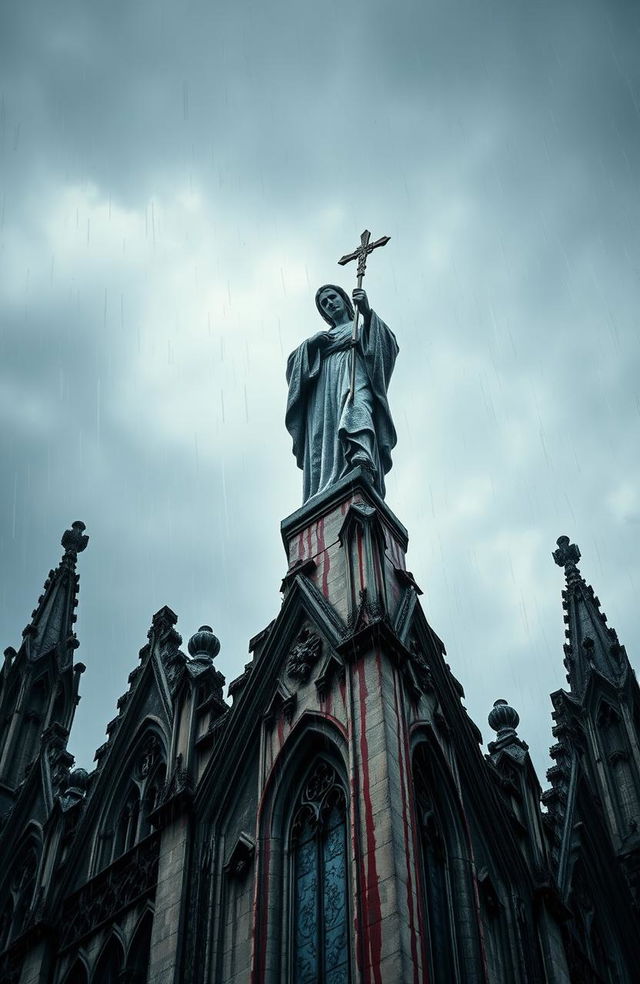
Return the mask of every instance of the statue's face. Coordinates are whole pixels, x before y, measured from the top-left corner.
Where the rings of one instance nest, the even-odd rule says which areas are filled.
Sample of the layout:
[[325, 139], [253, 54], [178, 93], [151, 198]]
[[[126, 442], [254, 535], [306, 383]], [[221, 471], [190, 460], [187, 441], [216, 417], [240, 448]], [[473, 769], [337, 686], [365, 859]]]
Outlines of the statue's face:
[[344, 300], [341, 295], [331, 288], [328, 288], [320, 294], [318, 301], [319, 305], [334, 325], [340, 325], [349, 320], [349, 315]]

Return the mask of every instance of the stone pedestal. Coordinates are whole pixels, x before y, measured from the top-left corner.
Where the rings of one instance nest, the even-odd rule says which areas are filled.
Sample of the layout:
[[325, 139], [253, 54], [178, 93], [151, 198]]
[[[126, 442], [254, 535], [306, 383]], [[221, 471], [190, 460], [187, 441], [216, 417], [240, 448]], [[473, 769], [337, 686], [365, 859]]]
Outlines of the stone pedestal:
[[354, 979], [365, 982], [422, 981], [425, 977], [424, 940], [419, 908], [417, 841], [402, 663], [409, 656], [394, 627], [409, 584], [419, 591], [405, 565], [408, 532], [358, 469], [321, 496], [315, 497], [282, 522], [281, 531], [290, 566], [282, 588], [286, 594], [299, 573], [311, 581], [329, 607], [339, 615], [344, 627], [338, 649], [343, 665], [343, 682], [335, 679], [324, 698], [308, 693], [299, 699], [292, 723], [316, 701], [317, 711], [335, 717], [345, 728], [349, 760], [351, 855], [351, 901], [354, 926]]

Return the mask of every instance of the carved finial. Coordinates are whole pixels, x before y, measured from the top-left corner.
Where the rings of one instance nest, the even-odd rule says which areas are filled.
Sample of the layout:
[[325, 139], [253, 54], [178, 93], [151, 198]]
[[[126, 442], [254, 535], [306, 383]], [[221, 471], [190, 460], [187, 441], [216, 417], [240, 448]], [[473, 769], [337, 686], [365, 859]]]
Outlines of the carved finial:
[[220, 642], [213, 632], [212, 628], [207, 625], [203, 625], [190, 638], [188, 644], [188, 649], [190, 656], [194, 659], [202, 659], [213, 660], [217, 655], [220, 649]]
[[516, 710], [508, 704], [507, 700], [499, 699], [494, 702], [493, 710], [488, 714], [488, 722], [491, 728], [496, 731], [498, 740], [503, 739], [506, 737], [516, 735], [516, 729], [519, 723], [519, 716]]
[[565, 572], [576, 569], [576, 566], [581, 556], [580, 551], [577, 545], [571, 544], [568, 536], [560, 536], [557, 540], [558, 549], [552, 553], [553, 558], [556, 564], [565, 568]]
[[88, 535], [84, 535], [85, 525], [82, 521], [75, 521], [72, 525], [71, 529], [65, 531], [61, 539], [61, 544], [65, 550], [65, 555], [74, 557], [85, 549], [88, 543], [89, 539]]

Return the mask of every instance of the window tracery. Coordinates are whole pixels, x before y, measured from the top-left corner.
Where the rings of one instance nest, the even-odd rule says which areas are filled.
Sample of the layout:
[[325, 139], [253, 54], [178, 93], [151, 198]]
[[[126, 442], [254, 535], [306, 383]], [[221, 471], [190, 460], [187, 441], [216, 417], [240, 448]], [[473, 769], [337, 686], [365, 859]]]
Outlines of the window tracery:
[[99, 870], [133, 848], [138, 842], [151, 833], [152, 826], [150, 816], [160, 802], [166, 780], [166, 766], [163, 745], [156, 733], [150, 733], [141, 744], [137, 754], [130, 762], [128, 780], [120, 787], [122, 792], [117, 796], [99, 835], [95, 871]]
[[87, 984], [88, 980], [87, 970], [81, 960], [79, 958], [74, 964], [69, 973], [64, 980], [64, 984]]
[[101, 954], [93, 976], [93, 984], [119, 984], [121, 974], [124, 962], [124, 956], [122, 947], [116, 938], [112, 938]]
[[637, 795], [637, 777], [629, 751], [628, 738], [623, 720], [618, 712], [606, 701], [601, 702], [597, 719], [599, 733], [605, 760], [608, 765], [607, 771], [611, 796], [613, 801], [621, 836], [625, 837], [636, 832], [640, 817], [640, 812]]
[[19, 936], [26, 927], [28, 915], [34, 900], [38, 862], [38, 852], [33, 842], [22, 850], [10, 876], [5, 890], [7, 894], [0, 918], [0, 952], [8, 946], [10, 942]]
[[427, 928], [427, 945], [430, 968], [429, 980], [437, 984], [453, 984], [463, 980], [467, 984], [484, 979], [476, 900], [472, 874], [472, 851], [460, 822], [459, 807], [454, 791], [449, 791], [448, 778], [438, 762], [436, 750], [423, 741], [416, 750], [414, 757], [414, 775], [415, 797], [420, 834], [422, 882]]
[[349, 984], [348, 892], [346, 821], [346, 802], [344, 790], [333, 767], [326, 761], [320, 759], [307, 779], [299, 796], [291, 827], [292, 885], [293, 919], [291, 980], [301, 984]]

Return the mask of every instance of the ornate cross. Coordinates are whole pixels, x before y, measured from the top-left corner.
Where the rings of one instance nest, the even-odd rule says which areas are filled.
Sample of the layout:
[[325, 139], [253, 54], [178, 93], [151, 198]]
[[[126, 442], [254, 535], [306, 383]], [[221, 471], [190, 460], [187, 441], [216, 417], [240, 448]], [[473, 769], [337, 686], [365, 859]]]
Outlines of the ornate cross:
[[565, 536], [561, 536], [557, 540], [558, 549], [553, 552], [553, 558], [557, 565], [565, 567], [565, 571], [569, 568], [575, 568], [581, 556], [579, 548], [574, 544], [570, 543], [569, 537]]
[[389, 235], [382, 237], [373, 243], [370, 243], [371, 233], [365, 229], [361, 235], [361, 244], [352, 253], [344, 255], [337, 261], [341, 265], [345, 265], [354, 259], [358, 260], [357, 272], [358, 282], [360, 288], [365, 274], [367, 257], [374, 249], [385, 245], [390, 239]]
[[[352, 253], [343, 255], [338, 261], [339, 265], [345, 265], [354, 259], [358, 259], [357, 272], [357, 289], [361, 288], [366, 269], [367, 256], [375, 249], [385, 245], [390, 239], [389, 235], [383, 237], [370, 244], [371, 232], [365, 229], [361, 235], [361, 244]], [[353, 321], [352, 338], [351, 364], [349, 402], [353, 402], [355, 390], [355, 369], [356, 363], [354, 350], [358, 339], [358, 332], [359, 310], [356, 305], [355, 317]]]

